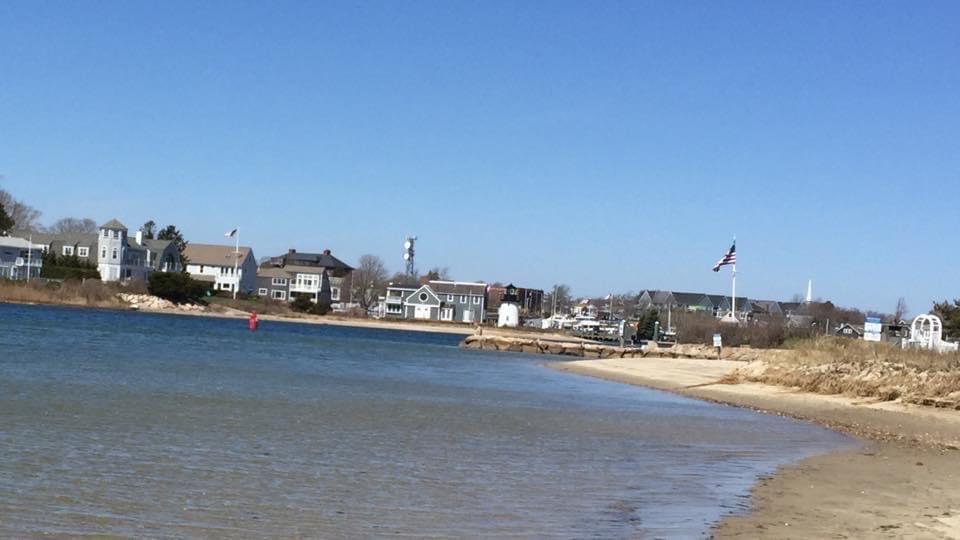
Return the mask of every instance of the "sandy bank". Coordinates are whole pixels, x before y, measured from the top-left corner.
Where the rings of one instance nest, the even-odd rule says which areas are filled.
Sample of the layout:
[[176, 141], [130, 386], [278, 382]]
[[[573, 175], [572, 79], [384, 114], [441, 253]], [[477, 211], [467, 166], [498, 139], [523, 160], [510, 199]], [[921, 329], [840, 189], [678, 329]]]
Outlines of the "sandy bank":
[[775, 476], [763, 480], [755, 487], [752, 514], [725, 519], [715, 530], [716, 538], [960, 538], [960, 437], [960, 412], [890, 402], [803, 393], [783, 388], [754, 383], [728, 385], [715, 382], [744, 363], [732, 361], [656, 358], [612, 358], [547, 364], [555, 369], [671, 391], [684, 395], [814, 421], [864, 439], [863, 448], [813, 457], [781, 469]]

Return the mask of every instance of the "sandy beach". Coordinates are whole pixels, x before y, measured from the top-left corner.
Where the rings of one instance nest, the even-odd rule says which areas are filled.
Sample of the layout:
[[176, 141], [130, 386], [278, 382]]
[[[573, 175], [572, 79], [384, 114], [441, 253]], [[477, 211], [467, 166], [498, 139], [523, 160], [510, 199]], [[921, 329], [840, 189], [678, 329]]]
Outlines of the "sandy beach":
[[809, 458], [781, 469], [775, 476], [761, 480], [754, 488], [752, 513], [723, 520], [714, 530], [715, 538], [960, 538], [960, 412], [835, 396], [815, 395], [757, 383], [717, 384], [717, 380], [743, 364], [735, 361], [656, 358], [627, 358], [548, 363], [554, 369], [670, 391], [692, 397], [815, 422], [860, 438], [861, 447]]

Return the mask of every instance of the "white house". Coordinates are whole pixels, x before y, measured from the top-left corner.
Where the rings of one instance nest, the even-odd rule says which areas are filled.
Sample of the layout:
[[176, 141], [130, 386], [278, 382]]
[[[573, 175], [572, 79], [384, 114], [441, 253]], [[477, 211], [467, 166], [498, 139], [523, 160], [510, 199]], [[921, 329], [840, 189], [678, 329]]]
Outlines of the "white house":
[[30, 277], [39, 277], [42, 266], [42, 247], [22, 238], [6, 236], [0, 236], [0, 278], [15, 280], [21, 280]]
[[212, 283], [214, 290], [227, 291], [232, 291], [236, 288], [238, 293], [252, 293], [256, 288], [257, 264], [251, 248], [241, 246], [238, 253], [235, 246], [200, 244], [189, 243], [183, 253], [186, 260], [186, 271], [195, 279]]

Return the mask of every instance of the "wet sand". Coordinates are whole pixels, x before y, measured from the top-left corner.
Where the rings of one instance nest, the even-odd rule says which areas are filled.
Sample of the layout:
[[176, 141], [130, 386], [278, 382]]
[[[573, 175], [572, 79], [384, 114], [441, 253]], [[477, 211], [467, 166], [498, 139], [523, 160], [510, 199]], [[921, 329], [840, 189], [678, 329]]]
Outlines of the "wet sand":
[[812, 421], [861, 438], [865, 442], [861, 448], [813, 457], [780, 469], [777, 474], [758, 483], [753, 490], [753, 510], [745, 515], [727, 518], [714, 529], [715, 538], [960, 538], [960, 412], [834, 396], [815, 395], [759, 384], [715, 385], [715, 381], [742, 363], [727, 361], [649, 358], [592, 360], [550, 363], [554, 369], [666, 390], [694, 397]]

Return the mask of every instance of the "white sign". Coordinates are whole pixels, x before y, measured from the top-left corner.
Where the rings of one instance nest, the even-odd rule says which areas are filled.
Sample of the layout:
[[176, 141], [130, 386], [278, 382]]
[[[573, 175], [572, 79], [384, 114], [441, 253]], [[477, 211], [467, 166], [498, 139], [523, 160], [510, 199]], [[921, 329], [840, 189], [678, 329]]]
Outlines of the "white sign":
[[882, 323], [879, 318], [871, 317], [867, 317], [865, 321], [864, 330], [864, 335], [863, 337], [865, 341], [880, 342], [882, 339]]
[[722, 337], [720, 333], [715, 333], [713, 336], [713, 346], [718, 348], [722, 347]]

